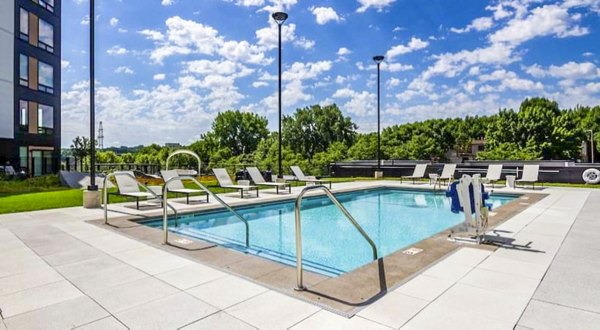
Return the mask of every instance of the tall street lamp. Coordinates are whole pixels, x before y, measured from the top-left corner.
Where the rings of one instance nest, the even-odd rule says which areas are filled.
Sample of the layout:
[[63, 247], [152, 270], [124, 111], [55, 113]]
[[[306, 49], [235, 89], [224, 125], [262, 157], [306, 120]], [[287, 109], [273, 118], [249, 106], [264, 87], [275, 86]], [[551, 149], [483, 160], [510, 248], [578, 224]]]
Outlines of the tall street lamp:
[[98, 191], [98, 186], [96, 185], [95, 164], [95, 99], [95, 45], [94, 41], [95, 37], [95, 7], [94, 0], [90, 0], [90, 37], [89, 35], [90, 43], [90, 96], [90, 167], [91, 165], [90, 174], [90, 184], [88, 187], [88, 191]]
[[278, 25], [278, 53], [279, 57], [278, 66], [279, 75], [278, 76], [278, 131], [279, 135], [278, 137], [279, 141], [278, 146], [278, 174], [279, 178], [283, 178], [282, 159], [282, 94], [282, 40], [281, 36], [282, 26], [285, 21], [288, 17], [288, 14], [283, 12], [276, 12], [272, 14], [272, 18], [275, 20]]
[[594, 155], [595, 151], [594, 146], [594, 135], [593, 130], [588, 130], [590, 133], [591, 153], [591, 163], [594, 163]]
[[380, 66], [383, 60], [384, 60], [384, 56], [379, 55], [373, 57], [373, 59], [377, 65], [377, 166], [376, 177], [382, 176], [381, 169], [381, 145], [380, 122]]
[[90, 183], [83, 195], [83, 206], [86, 208], [96, 208], [100, 206], [100, 196], [96, 182], [96, 177], [95, 164], [96, 162], [95, 145], [95, 66], [94, 57], [95, 59], [95, 49], [94, 45], [95, 35], [95, 5], [94, 0], [90, 0], [90, 33], [89, 37], [90, 41], [89, 63], [90, 73], [90, 168]]

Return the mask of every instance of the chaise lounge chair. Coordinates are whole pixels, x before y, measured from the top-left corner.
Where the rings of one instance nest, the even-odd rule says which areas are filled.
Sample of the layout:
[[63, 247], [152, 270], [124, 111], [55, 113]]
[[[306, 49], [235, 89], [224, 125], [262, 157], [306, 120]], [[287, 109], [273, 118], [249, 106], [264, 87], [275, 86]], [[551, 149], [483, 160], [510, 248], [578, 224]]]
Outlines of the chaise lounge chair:
[[213, 172], [219, 183], [220, 187], [225, 188], [231, 189], [235, 189], [240, 191], [241, 198], [244, 198], [244, 192], [249, 191], [256, 190], [256, 197], [260, 197], [259, 196], [258, 186], [242, 185], [238, 185], [234, 184], [226, 170], [227, 169], [221, 168], [213, 168]]
[[[195, 189], [190, 189], [186, 188], [181, 180], [175, 179], [169, 183], [168, 191], [173, 193], [177, 196], [178, 194], [182, 194], [186, 196], [186, 204], [189, 204], [189, 198], [191, 194], [195, 194], [206, 195], [206, 202], [209, 203], [209, 196], [207, 192], [203, 190]], [[161, 170], [160, 172], [163, 179], [165, 183], [170, 179], [179, 176], [177, 170]]]
[[118, 191], [117, 193], [107, 193], [107, 204], [109, 203], [108, 199], [110, 195], [114, 195], [128, 197], [136, 199], [136, 209], [140, 210], [139, 209], [139, 202], [140, 198], [149, 199], [147, 198], [153, 199], [157, 197], [155, 196], [161, 197], [162, 193], [157, 191], [153, 193], [145, 191], [140, 190], [140, 186], [134, 175], [133, 171], [118, 171], [114, 172], [115, 176], [115, 180], [117, 185]]
[[452, 180], [454, 179], [454, 174], [456, 170], [457, 164], [445, 164], [442, 171], [441, 175], [437, 178], [437, 182], [441, 185], [441, 181], [445, 181], [448, 183]]
[[539, 165], [524, 165], [521, 177], [520, 179], [515, 180], [516, 184], [521, 182], [526, 183], [531, 183], [532, 185], [532, 189], [536, 190], [535, 189], [535, 183], [538, 182], [539, 170]]
[[255, 185], [260, 186], [270, 186], [276, 188], [276, 193], [279, 194], [280, 187], [284, 189], [288, 188], [288, 193], [291, 193], [291, 184], [286, 182], [266, 182], [263, 176], [257, 167], [247, 167], [246, 169], [251, 178]]
[[329, 188], [330, 190], [332, 186], [332, 182], [328, 180], [322, 180], [318, 179], [314, 176], [308, 176], [304, 175], [303, 171], [297, 166], [289, 166], [292, 171], [295, 177], [295, 181], [318, 184], [319, 185], [323, 185], [323, 183], [329, 183]]
[[413, 184], [415, 184], [417, 179], [421, 179], [425, 177], [425, 173], [427, 168], [427, 164], [417, 164], [414, 169], [413, 174], [410, 176], [401, 176], [400, 178], [400, 182], [402, 183], [404, 178], [405, 179], [411, 179], [413, 180]]
[[481, 179], [483, 182], [487, 183], [491, 183], [493, 188], [495, 183], [501, 179], [501, 175], [503, 167], [503, 165], [501, 164], [490, 164], [488, 167], [487, 174], [486, 172], [486, 177]]

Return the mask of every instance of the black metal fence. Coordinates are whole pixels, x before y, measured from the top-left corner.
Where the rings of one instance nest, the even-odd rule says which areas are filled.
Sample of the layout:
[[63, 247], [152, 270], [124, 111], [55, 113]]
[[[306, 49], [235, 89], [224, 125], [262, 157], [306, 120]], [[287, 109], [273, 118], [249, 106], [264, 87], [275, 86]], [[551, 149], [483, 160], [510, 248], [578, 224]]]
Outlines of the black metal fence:
[[[463, 163], [457, 164], [457, 168], [455, 173], [455, 177], [459, 177], [463, 174], [473, 175], [478, 173], [485, 176], [487, 169], [490, 164], [503, 164], [502, 179], [503, 181], [507, 175], [517, 175], [519, 178], [524, 165], [529, 164], [540, 164], [539, 182], [572, 183], [585, 183], [582, 176], [583, 172], [589, 168], [600, 169], [600, 164], [581, 163], [577, 163], [565, 161], [468, 161]], [[434, 173], [439, 174], [443, 170], [444, 163], [432, 163], [425, 161], [397, 160], [387, 160], [382, 162], [382, 169], [385, 177], [396, 177], [412, 175], [416, 164], [429, 164], [426, 173], [426, 177], [430, 174]], [[338, 162], [330, 164], [330, 173], [332, 177], [373, 177], [377, 166], [377, 161], [358, 161]]]

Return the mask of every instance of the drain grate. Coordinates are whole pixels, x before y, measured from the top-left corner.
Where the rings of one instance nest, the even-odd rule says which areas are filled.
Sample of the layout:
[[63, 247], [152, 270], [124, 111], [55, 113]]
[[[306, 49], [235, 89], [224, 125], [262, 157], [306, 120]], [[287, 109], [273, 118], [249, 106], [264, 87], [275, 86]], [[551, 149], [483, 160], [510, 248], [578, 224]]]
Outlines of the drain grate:
[[408, 255], [415, 255], [420, 253], [423, 252], [423, 249], [413, 247], [403, 251], [402, 253]]

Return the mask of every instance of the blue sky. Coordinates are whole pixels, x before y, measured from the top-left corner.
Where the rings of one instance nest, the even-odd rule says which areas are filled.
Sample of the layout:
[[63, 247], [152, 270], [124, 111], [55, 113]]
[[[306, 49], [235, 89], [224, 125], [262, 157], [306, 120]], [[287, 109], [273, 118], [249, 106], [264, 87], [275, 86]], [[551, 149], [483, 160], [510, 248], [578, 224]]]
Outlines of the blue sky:
[[[381, 54], [387, 56], [382, 68], [382, 126], [433, 118], [494, 114], [499, 108], [516, 107], [524, 97], [544, 96], [557, 100], [562, 107], [600, 104], [600, 0], [451, 0], [96, 0], [96, 43], [97, 119], [103, 121], [106, 146], [174, 142], [188, 144], [210, 129], [211, 121], [220, 110], [239, 109], [267, 116], [271, 130], [277, 129], [277, 27], [270, 17], [272, 11], [285, 10], [290, 16], [283, 27], [284, 113], [291, 114], [296, 108], [310, 105], [335, 103], [359, 125], [359, 130], [364, 132], [376, 130], [376, 70], [371, 57]], [[89, 0], [63, 0], [62, 25], [62, 94], [63, 146], [68, 146], [74, 136], [87, 134], [89, 70], [88, 65]]]

